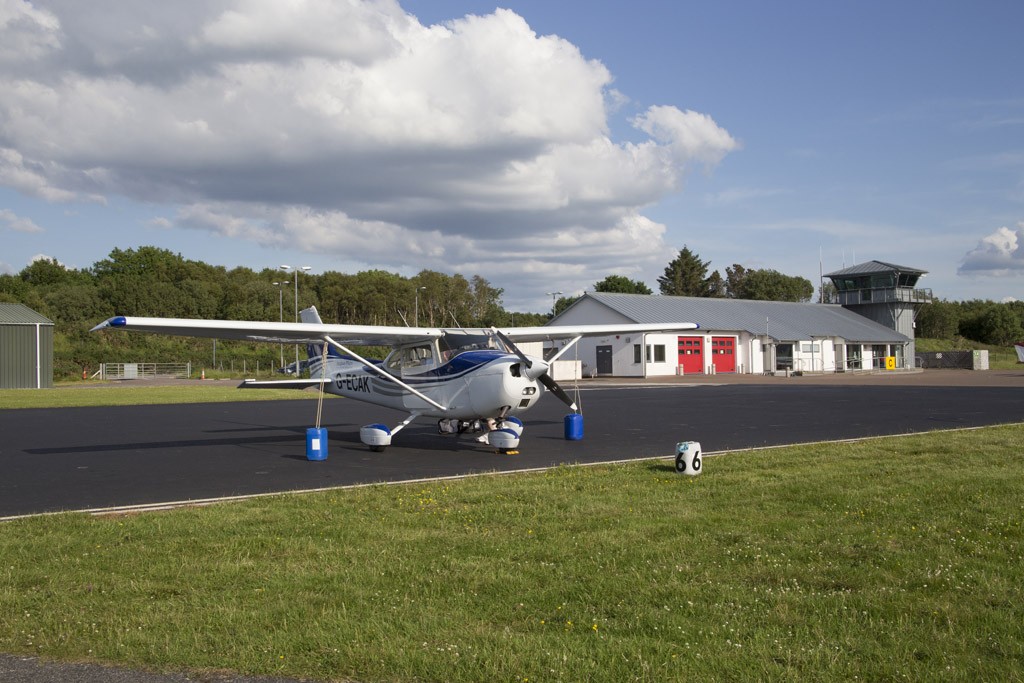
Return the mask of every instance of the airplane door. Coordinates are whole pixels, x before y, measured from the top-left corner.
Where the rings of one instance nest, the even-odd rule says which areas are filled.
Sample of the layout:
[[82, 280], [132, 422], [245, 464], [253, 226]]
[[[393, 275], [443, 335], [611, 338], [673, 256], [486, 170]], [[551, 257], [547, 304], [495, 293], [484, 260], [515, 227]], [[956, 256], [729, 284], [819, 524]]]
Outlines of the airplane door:
[[605, 374], [609, 375], [613, 373], [612, 346], [596, 346], [596, 362], [598, 374]]

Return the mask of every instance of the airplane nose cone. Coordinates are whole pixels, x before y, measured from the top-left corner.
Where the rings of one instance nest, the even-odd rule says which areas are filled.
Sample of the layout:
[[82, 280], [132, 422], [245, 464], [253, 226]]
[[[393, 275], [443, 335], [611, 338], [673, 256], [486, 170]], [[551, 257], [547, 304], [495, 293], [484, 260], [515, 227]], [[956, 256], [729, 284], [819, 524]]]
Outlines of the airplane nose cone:
[[522, 367], [522, 373], [531, 380], [536, 380], [547, 372], [549, 368], [549, 364], [543, 360], [537, 359], [531, 359], [532, 364], [528, 367]]

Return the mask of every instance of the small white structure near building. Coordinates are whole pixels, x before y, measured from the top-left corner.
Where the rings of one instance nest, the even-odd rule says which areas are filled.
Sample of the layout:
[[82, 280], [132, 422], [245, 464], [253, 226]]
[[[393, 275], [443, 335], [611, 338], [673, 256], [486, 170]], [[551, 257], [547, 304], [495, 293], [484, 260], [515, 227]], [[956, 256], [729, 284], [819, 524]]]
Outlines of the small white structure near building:
[[611, 335], [601, 338], [586, 338], [580, 341], [577, 356], [583, 376], [629, 376], [646, 377], [685, 374], [805, 372], [838, 372], [911, 367], [914, 359], [906, 353], [911, 338], [837, 305], [629, 294], [587, 293], [551, 321], [550, 325], [691, 322], [699, 324], [700, 329], [684, 333], [632, 335]]

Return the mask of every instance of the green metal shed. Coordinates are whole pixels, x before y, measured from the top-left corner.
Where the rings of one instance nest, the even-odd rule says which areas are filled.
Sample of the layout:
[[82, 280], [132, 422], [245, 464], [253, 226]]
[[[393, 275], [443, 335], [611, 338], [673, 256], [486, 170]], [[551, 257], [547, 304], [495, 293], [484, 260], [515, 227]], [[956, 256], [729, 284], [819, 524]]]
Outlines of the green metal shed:
[[54, 323], [21, 303], [0, 303], [0, 389], [17, 388], [53, 388], [53, 377]]

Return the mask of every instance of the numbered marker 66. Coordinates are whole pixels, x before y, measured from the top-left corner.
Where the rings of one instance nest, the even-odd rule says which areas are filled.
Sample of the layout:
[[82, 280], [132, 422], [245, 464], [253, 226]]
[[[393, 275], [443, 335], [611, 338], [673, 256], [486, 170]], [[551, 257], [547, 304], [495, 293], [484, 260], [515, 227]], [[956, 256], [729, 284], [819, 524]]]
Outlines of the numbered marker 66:
[[679, 473], [695, 476], [701, 473], [702, 467], [702, 459], [701, 446], [699, 442], [688, 441], [677, 444], [676, 449], [675, 469]]

